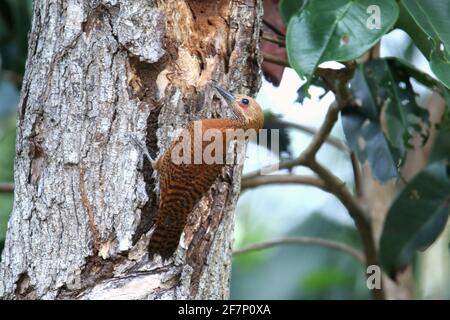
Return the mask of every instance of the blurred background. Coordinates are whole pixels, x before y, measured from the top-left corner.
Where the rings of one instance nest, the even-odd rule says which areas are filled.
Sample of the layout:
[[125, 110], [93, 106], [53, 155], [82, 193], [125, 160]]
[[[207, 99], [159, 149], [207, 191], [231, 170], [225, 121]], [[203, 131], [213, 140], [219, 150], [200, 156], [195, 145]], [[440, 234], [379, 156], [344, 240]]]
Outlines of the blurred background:
[[[233, 263], [231, 298], [238, 299], [369, 299], [370, 295], [365, 282], [365, 269], [356, 259], [349, 255], [330, 249], [314, 246], [297, 246], [293, 245], [246, 253], [235, 257]], [[294, 185], [272, 185], [243, 191], [240, 197], [236, 211], [235, 248], [240, 248], [246, 245], [289, 236], [312, 236], [339, 241], [360, 248], [359, 238], [352, 221], [343, 206], [332, 196], [314, 188]], [[13, 182], [13, 171], [16, 109], [18, 102], [26, 57], [27, 39], [32, 8], [30, 0], [0, 0], [0, 182], [3, 186]], [[276, 87], [265, 79], [257, 98], [265, 111], [278, 115], [283, 119], [311, 127], [319, 127], [333, 97], [331, 93], [324, 95], [323, 89], [312, 87], [311, 97], [299, 102], [298, 91], [303, 82], [292, 69], [284, 68]], [[415, 264], [416, 290], [418, 298], [450, 298], [449, 235], [448, 229], [439, 241], [425, 253], [421, 254]], [[394, 30], [382, 39], [380, 56], [394, 56], [404, 58], [423, 71], [430, 73], [427, 61], [413, 45], [409, 37], [401, 30]], [[350, 186], [353, 182], [353, 176], [349, 159], [343, 152], [325, 144], [318, 155], [318, 159]], [[284, 138], [286, 143], [285, 157], [298, 155], [312, 138], [308, 135], [294, 130], [286, 130]], [[0, 250], [2, 250], [8, 219], [13, 203], [13, 192], [0, 192]], [[265, 153], [274, 162], [280, 160], [269, 151], [255, 145], [250, 145], [243, 173], [252, 171], [263, 165], [255, 155]], [[429, 99], [430, 92], [414, 83], [415, 90], [420, 94], [419, 99]], [[339, 121], [333, 132], [333, 136], [345, 140]], [[307, 174], [308, 170], [301, 167], [296, 173]]]
[[[20, 90], [24, 69], [27, 52], [27, 35], [30, 27], [32, 8], [32, 2], [27, 0], [0, 0], [0, 183], [4, 184], [13, 182], [13, 165], [15, 150], [15, 140], [16, 110], [19, 99]], [[12, 209], [13, 201], [13, 193], [9, 192], [0, 192], [0, 250], [2, 250], [5, 236], [8, 218]]]

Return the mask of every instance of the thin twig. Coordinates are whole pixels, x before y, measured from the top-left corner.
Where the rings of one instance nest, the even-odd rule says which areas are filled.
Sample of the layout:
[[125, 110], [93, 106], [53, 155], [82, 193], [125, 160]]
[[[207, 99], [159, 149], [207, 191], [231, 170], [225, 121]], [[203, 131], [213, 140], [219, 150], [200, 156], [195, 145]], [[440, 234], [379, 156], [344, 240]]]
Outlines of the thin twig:
[[312, 140], [305, 150], [297, 158], [282, 162], [277, 166], [270, 165], [258, 170], [244, 176], [243, 179], [251, 179], [260, 176], [260, 171], [269, 174], [276, 171], [284, 169], [290, 169], [296, 166], [302, 165], [308, 167], [316, 173], [323, 181], [328, 189], [340, 199], [349, 212], [356, 224], [366, 229], [369, 217], [367, 213], [361, 206], [358, 201], [350, 192], [343, 181], [337, 177], [321, 165], [315, 160], [315, 156], [320, 148], [326, 140], [338, 118], [339, 108], [337, 104], [333, 103], [329, 108], [324, 121], [322, 125], [314, 136]]
[[290, 67], [290, 65], [287, 61], [276, 56], [268, 53], [263, 53], [263, 61], [267, 62], [272, 63], [286, 67]]
[[9, 193], [14, 192], [14, 184], [12, 183], [0, 183], [0, 192], [5, 193]]
[[370, 49], [369, 54], [368, 60], [373, 60], [380, 57], [380, 53], [381, 43], [380, 41]]
[[339, 105], [332, 103], [329, 108], [324, 121], [322, 125], [317, 132], [317, 134], [313, 136], [313, 139], [303, 153], [303, 157], [304, 157], [306, 162], [307, 162], [315, 158], [315, 156], [318, 151], [329, 136], [337, 120], [340, 109]]
[[243, 178], [241, 182], [241, 186], [242, 190], [256, 187], [265, 185], [276, 184], [299, 184], [317, 187], [325, 191], [328, 191], [323, 181], [315, 177], [308, 176], [294, 175], [269, 175], [265, 176], [259, 176], [251, 178]]
[[266, 19], [262, 19], [263, 24], [266, 26], [276, 34], [283, 37], [285, 36], [284, 32], [283, 32], [278, 28]]
[[357, 259], [361, 264], [365, 265], [365, 260], [364, 256], [362, 252], [346, 244], [334, 241], [319, 238], [305, 237], [297, 237], [293, 238], [287, 238], [278, 240], [274, 240], [246, 246], [233, 252], [233, 255], [237, 255], [247, 253], [253, 251], [261, 250], [271, 248], [276, 246], [285, 245], [313, 245], [326, 247], [341, 251], [350, 255]]
[[[295, 129], [309, 134], [314, 135], [317, 133], [317, 129], [300, 124], [290, 122], [278, 119], [273, 119], [272, 121], [276, 124], [281, 127], [286, 127]], [[351, 151], [346, 144], [341, 141], [341, 140], [337, 138], [332, 136], [328, 136], [325, 141], [327, 143], [346, 153], [350, 154]]]
[[[348, 82], [353, 76], [355, 68], [354, 62], [345, 64], [349, 67], [342, 69], [320, 68], [316, 68], [315, 72], [314, 74], [319, 77], [322, 78], [329, 90], [333, 91], [336, 95], [336, 99], [341, 99], [343, 103], [339, 104], [346, 106], [351, 99], [346, 86]], [[290, 63], [286, 60], [271, 54], [263, 52], [263, 59], [264, 61], [291, 68]]]
[[336, 176], [330, 171], [320, 164], [315, 160], [313, 160], [306, 165], [313, 171], [324, 181], [326, 186], [330, 189], [330, 192], [334, 194], [342, 203], [346, 207], [349, 212], [350, 216], [354, 219], [356, 224], [360, 224], [362, 227], [366, 228], [370, 217], [367, 211], [360, 205], [358, 200], [354, 197], [343, 181]]
[[[331, 104], [325, 117], [324, 121], [305, 150], [295, 159], [282, 162], [277, 166], [270, 165], [262, 169], [246, 175], [246, 179], [254, 178], [259, 176], [261, 171], [267, 174], [283, 169], [289, 169], [301, 165], [308, 167], [317, 174], [325, 184], [326, 188], [339, 199], [346, 208], [355, 223], [361, 237], [367, 265], [379, 265], [375, 239], [372, 230], [370, 216], [366, 209], [359, 204], [359, 198], [354, 196], [346, 186], [344, 182], [316, 161], [316, 155], [319, 150], [330, 134], [332, 129], [337, 121], [339, 112], [344, 108], [354, 103], [348, 89], [348, 82], [352, 78], [355, 68], [354, 63], [346, 64], [346, 68], [337, 70], [331, 69], [321, 69], [319, 72], [321, 77], [328, 77], [327, 82], [331, 90], [335, 93], [336, 101]], [[374, 299], [384, 299], [384, 293], [383, 289], [374, 289], [372, 292]]]
[[355, 153], [353, 152], [354, 151], [350, 152], [350, 157], [353, 170], [354, 179], [355, 187], [355, 192], [358, 198], [361, 198], [363, 194], [362, 191], [362, 175], [360, 165]]
[[307, 148], [300, 154], [300, 156], [294, 159], [281, 162], [278, 166], [269, 165], [259, 170], [257, 170], [244, 176], [244, 178], [251, 178], [256, 177], [260, 175], [260, 171], [264, 172], [265, 174], [269, 174], [279, 170], [286, 169], [290, 169], [296, 166], [305, 165], [314, 158], [317, 152], [320, 148], [326, 139], [329, 135], [334, 125], [337, 120], [339, 110], [336, 104], [332, 104], [329, 108], [324, 121], [322, 125], [314, 136]]
[[262, 32], [262, 39], [273, 43], [277, 44], [282, 47], [285, 47], [285, 40], [280, 38], [276, 35], [272, 33], [268, 32]]

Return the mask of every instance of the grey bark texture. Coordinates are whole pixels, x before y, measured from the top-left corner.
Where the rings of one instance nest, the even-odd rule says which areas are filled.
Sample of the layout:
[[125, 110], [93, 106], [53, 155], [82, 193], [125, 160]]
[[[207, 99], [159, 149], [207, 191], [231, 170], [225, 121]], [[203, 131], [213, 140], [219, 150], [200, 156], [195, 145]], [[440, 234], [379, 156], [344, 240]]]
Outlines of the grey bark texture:
[[130, 142], [129, 134], [133, 133], [146, 142], [153, 157], [162, 152], [173, 138], [173, 133], [191, 120], [227, 115], [221, 101], [213, 96], [210, 80], [214, 80], [233, 91], [254, 94], [260, 84], [258, 47], [262, 8], [260, 0], [233, 1], [169, 0], [164, 1], [140, 0], [35, 0], [27, 63], [18, 112], [15, 175], [15, 200], [0, 268], [0, 297], [4, 299], [205, 299], [228, 298], [229, 292], [234, 211], [239, 191], [240, 167], [228, 167], [191, 215], [175, 257], [166, 261], [159, 259], [148, 261], [146, 249], [152, 218], [157, 209], [157, 178], [139, 150]]

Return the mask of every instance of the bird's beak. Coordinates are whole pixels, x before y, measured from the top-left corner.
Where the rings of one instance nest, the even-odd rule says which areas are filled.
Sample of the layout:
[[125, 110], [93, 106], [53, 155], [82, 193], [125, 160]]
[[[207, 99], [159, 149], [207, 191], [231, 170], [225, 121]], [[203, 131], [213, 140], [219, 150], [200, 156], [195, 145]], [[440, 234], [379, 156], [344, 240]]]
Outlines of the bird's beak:
[[215, 84], [214, 85], [215, 89], [229, 102], [232, 102], [236, 99], [235, 98], [230, 92]]

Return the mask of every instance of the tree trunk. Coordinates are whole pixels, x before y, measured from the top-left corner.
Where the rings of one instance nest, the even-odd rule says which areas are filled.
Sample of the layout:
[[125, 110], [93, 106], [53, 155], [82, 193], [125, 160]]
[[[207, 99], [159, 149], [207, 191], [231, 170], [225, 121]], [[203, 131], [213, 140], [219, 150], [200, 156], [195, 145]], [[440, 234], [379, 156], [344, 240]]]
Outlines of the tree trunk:
[[20, 299], [141, 299], [228, 298], [229, 290], [233, 228], [233, 212], [240, 188], [240, 167], [228, 167], [191, 215], [174, 259], [148, 261], [146, 246], [152, 219], [157, 207], [157, 180], [141, 153], [130, 141], [128, 134], [133, 132], [147, 144], [153, 156], [162, 153], [173, 137], [173, 132], [191, 120], [210, 117], [225, 116], [220, 100], [214, 99], [209, 80], [215, 80], [233, 91], [255, 93], [260, 86], [258, 44], [262, 9], [260, 0], [235, 1], [231, 0], [206, 1], [202, 0], [43, 0], [34, 2], [34, 13], [21, 101], [18, 109], [15, 175], [15, 200], [0, 268], [0, 297]]

